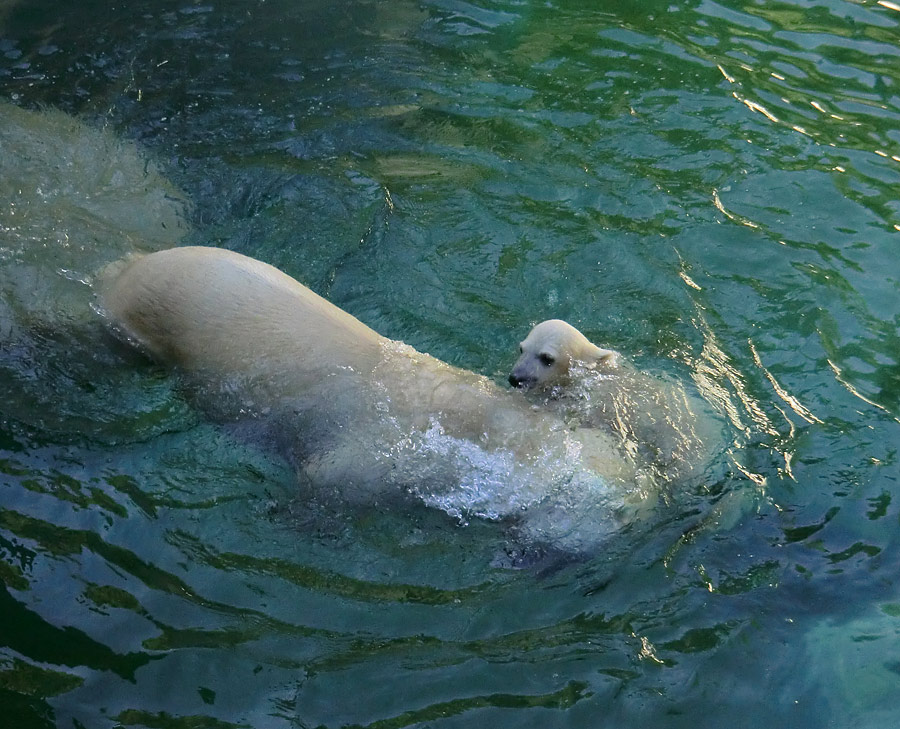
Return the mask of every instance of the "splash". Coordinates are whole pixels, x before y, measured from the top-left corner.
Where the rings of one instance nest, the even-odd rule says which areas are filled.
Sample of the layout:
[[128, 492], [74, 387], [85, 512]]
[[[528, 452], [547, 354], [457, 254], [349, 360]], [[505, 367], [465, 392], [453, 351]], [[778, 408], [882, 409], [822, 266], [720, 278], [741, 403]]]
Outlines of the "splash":
[[394, 469], [392, 478], [405, 484], [410, 493], [428, 507], [440, 509], [465, 526], [472, 518], [509, 524], [520, 539], [528, 543], [552, 544], [555, 548], [578, 552], [595, 549], [623, 526], [638, 517], [638, 510], [628, 506], [649, 503], [644, 492], [636, 486], [613, 482], [588, 468], [583, 459], [583, 444], [570, 435], [547, 445], [533, 462], [525, 463], [508, 449], [490, 450], [478, 443], [448, 434], [438, 421], [433, 420], [423, 433], [405, 438], [386, 454], [392, 461]]

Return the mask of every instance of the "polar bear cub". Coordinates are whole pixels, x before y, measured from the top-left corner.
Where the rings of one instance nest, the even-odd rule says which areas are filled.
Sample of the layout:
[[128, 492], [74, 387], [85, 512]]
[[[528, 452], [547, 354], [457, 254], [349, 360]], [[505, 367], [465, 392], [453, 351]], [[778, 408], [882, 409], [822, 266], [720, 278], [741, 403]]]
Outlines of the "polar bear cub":
[[615, 351], [601, 348], [593, 344], [577, 329], [563, 320], [555, 319], [542, 322], [534, 327], [519, 347], [520, 356], [509, 376], [511, 386], [523, 388], [543, 388], [568, 383], [572, 371], [578, 367], [592, 369], [598, 366], [616, 367], [619, 363], [619, 354]]
[[702, 398], [689, 392], [679, 381], [638, 370], [618, 352], [594, 345], [576, 328], [562, 320], [554, 319], [537, 324], [520, 344], [520, 355], [509, 376], [510, 385], [529, 392], [530, 397], [574, 426], [599, 429], [612, 436], [622, 450], [630, 455], [644, 472], [661, 482], [672, 482], [706, 474], [707, 466], [724, 447], [722, 424]]

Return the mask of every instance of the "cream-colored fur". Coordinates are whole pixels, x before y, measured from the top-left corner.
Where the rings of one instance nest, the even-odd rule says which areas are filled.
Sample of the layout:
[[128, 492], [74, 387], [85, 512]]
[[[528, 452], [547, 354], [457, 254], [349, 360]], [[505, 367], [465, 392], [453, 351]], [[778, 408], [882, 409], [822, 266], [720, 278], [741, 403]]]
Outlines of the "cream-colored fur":
[[618, 365], [619, 353], [593, 345], [579, 330], [562, 320], [555, 319], [545, 321], [535, 326], [520, 344], [520, 355], [508, 379], [514, 387], [532, 388], [543, 388], [567, 383], [571, 373], [576, 368], [593, 369], [599, 366], [614, 367]]
[[493, 382], [384, 337], [277, 269], [239, 254], [216, 248], [181, 247], [136, 258], [101, 275], [102, 306], [114, 324], [155, 359], [183, 373], [203, 404], [220, 417], [260, 422], [266, 437], [279, 438], [307, 481], [352, 501], [369, 502], [401, 490], [462, 517], [474, 515], [495, 519], [517, 519], [527, 536], [577, 549], [601, 539], [645, 495], [629, 457], [608, 434], [596, 429], [572, 429], [556, 415], [532, 405], [520, 392], [502, 389]]
[[520, 356], [509, 377], [511, 384], [529, 392], [531, 398], [574, 425], [601, 429], [612, 436], [622, 450], [632, 456], [638, 468], [647, 472], [658, 482], [681, 480], [703, 474], [710, 461], [723, 447], [722, 427], [704, 401], [688, 392], [681, 383], [638, 370], [617, 352], [594, 345], [576, 328], [561, 320], [549, 320], [536, 325], [520, 345]]

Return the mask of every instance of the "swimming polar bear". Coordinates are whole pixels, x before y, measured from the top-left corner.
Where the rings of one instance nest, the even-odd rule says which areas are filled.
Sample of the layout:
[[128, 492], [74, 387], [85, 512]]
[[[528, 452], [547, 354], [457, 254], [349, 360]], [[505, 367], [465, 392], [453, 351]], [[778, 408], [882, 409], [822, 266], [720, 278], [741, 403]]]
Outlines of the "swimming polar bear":
[[618, 352], [595, 345], [577, 329], [563, 320], [553, 319], [537, 324], [519, 345], [520, 355], [509, 376], [511, 386], [532, 392], [532, 397], [574, 425], [601, 429], [612, 436], [623, 450], [632, 456], [639, 469], [644, 469], [658, 481], [679, 481], [702, 474], [724, 444], [722, 425], [703, 401], [687, 392], [683, 385], [636, 369]]
[[528, 402], [521, 392], [504, 389], [487, 378], [453, 366], [382, 335], [272, 266], [225, 249], [183, 246], [121, 261], [107, 268], [99, 277], [100, 306], [117, 329], [154, 359], [181, 372], [200, 402], [217, 417], [254, 423], [260, 437], [277, 441], [307, 484], [348, 501], [369, 504], [407, 493], [460, 518], [478, 517], [515, 522], [517, 532], [527, 540], [578, 552], [596, 547], [622, 524], [652, 504], [652, 489], [640, 479], [632, 458], [605, 432], [591, 428], [570, 428], [561, 418]]
[[616, 367], [621, 356], [615, 351], [601, 348], [593, 344], [577, 329], [563, 320], [553, 319], [536, 324], [519, 346], [520, 356], [509, 376], [509, 383], [515, 387], [544, 389], [553, 386], [566, 384], [579, 367], [586, 369], [594, 369], [599, 366]]

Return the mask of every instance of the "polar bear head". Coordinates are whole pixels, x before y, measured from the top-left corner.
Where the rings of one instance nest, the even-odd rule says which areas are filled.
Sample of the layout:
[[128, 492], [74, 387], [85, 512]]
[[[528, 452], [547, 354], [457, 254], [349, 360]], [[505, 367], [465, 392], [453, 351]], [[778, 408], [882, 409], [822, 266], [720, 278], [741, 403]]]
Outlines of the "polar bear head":
[[510, 385], [521, 388], [543, 388], [566, 384], [575, 368], [594, 369], [601, 365], [612, 367], [618, 366], [619, 355], [616, 351], [600, 348], [593, 344], [578, 330], [563, 320], [548, 320], [536, 325], [520, 345], [520, 356], [509, 376]]

